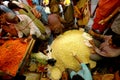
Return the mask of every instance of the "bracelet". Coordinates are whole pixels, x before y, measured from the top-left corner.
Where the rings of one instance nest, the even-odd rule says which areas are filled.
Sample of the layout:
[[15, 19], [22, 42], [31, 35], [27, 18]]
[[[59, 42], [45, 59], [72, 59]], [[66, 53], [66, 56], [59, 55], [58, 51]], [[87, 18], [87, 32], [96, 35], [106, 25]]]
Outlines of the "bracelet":
[[112, 17], [112, 15], [109, 16]]

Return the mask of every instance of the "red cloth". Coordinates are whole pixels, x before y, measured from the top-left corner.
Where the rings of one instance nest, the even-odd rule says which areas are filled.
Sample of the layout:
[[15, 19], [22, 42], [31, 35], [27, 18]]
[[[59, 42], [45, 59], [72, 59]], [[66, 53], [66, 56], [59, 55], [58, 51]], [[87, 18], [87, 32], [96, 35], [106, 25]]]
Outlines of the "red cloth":
[[109, 23], [106, 23], [103, 25], [98, 24], [99, 21], [106, 18], [107, 17], [119, 6], [120, 6], [120, 0], [99, 0], [98, 6], [96, 10], [96, 15], [94, 19], [94, 23], [93, 24], [92, 29], [97, 30], [99, 30], [102, 34], [104, 31], [108, 26], [106, 25]]
[[32, 0], [27, 0], [28, 3], [31, 7], [32, 5]]

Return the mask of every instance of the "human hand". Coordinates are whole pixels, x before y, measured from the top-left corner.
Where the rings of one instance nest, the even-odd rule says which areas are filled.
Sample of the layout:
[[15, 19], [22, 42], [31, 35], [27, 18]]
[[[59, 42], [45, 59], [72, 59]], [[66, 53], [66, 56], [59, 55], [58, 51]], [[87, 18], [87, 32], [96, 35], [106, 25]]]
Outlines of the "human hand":
[[95, 33], [92, 29], [88, 31], [89, 34], [93, 36], [95, 36]]
[[93, 46], [91, 47], [95, 47], [95, 44], [93, 40], [89, 40], [89, 43]]
[[31, 35], [23, 41], [28, 42], [32, 39], [32, 35]]
[[27, 37], [29, 38], [20, 38], [20, 40], [22, 43], [26, 43], [30, 41], [32, 38], [32, 36]]
[[26, 43], [24, 38], [21, 38], [19, 39], [21, 43]]
[[103, 25], [104, 25], [105, 21], [106, 20], [101, 20], [97, 23]]
[[94, 47], [95, 52], [99, 54], [100, 53], [100, 49], [96, 47]]

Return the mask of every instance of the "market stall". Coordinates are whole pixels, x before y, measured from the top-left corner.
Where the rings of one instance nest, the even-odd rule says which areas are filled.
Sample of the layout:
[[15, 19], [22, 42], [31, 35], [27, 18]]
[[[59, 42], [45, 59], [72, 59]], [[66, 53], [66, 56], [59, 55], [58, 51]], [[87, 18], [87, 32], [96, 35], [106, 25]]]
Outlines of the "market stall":
[[34, 38], [33, 40], [32, 38], [29, 42], [25, 43], [21, 42], [21, 40], [19, 39], [12, 39], [8, 40], [4, 40], [2, 45], [0, 45], [0, 74], [4, 75], [3, 74], [3, 73], [14, 77], [18, 72], [22, 72], [26, 61], [27, 61], [30, 53], [32, 49], [35, 42]]

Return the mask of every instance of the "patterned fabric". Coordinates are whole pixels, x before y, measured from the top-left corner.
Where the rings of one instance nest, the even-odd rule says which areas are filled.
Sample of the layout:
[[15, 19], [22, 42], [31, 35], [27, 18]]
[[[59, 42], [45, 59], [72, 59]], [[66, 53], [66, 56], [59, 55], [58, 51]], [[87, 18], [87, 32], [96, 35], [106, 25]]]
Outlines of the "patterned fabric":
[[119, 3], [120, 5], [120, 0], [99, 0], [98, 6], [96, 10], [96, 14], [94, 20], [94, 22], [92, 28], [94, 30], [99, 30], [101, 34], [102, 33], [103, 33], [106, 28], [108, 27], [108, 23], [106, 23], [103, 25], [99, 24], [99, 21], [106, 18], [107, 17], [119, 6], [120, 6]]

